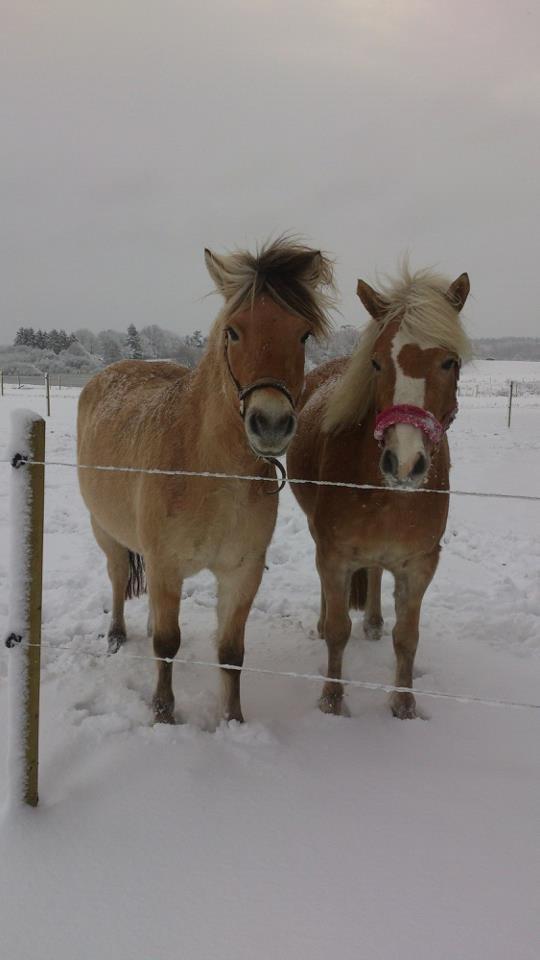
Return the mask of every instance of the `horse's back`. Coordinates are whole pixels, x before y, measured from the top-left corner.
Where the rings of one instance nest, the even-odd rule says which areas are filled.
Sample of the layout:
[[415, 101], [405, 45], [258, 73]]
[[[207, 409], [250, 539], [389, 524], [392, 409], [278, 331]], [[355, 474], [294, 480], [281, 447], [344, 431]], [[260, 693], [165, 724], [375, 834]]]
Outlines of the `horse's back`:
[[342, 376], [349, 362], [350, 357], [341, 357], [328, 360], [316, 367], [307, 374], [301, 400], [301, 408], [303, 409], [316, 391], [330, 380], [335, 380]]
[[122, 398], [133, 395], [133, 391], [154, 391], [181, 380], [189, 373], [189, 368], [172, 362], [160, 361], [123, 360], [108, 366], [103, 370], [93, 376], [84, 387], [79, 398], [79, 411], [87, 409], [106, 398], [110, 400]]
[[79, 398], [77, 431], [79, 454], [82, 446], [86, 446], [99, 436], [103, 442], [107, 438], [116, 444], [120, 438], [122, 443], [127, 442], [130, 436], [144, 428], [144, 424], [163, 409], [163, 400], [170, 390], [181, 385], [190, 369], [173, 362], [126, 360], [111, 365], [95, 375], [84, 387]]

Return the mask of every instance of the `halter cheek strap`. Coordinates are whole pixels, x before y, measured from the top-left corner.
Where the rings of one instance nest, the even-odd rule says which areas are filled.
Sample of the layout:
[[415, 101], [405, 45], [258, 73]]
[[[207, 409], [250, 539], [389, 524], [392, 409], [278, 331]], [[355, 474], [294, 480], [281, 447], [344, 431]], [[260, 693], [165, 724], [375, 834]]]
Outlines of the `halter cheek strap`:
[[435, 446], [439, 444], [442, 438], [457, 414], [457, 406], [441, 422], [429, 411], [413, 405], [405, 404], [400, 404], [388, 408], [377, 415], [375, 422], [374, 438], [381, 444], [385, 433], [388, 428], [399, 423], [413, 426], [421, 430]]

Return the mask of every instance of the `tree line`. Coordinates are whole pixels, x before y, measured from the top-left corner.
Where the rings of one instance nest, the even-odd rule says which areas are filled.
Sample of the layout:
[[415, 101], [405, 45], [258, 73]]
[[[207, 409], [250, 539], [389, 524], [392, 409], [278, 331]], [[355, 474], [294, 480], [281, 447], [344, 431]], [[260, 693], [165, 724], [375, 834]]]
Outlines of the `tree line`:
[[63, 350], [68, 349], [71, 344], [78, 338], [73, 334], [68, 334], [64, 329], [60, 330], [54, 329], [49, 332], [39, 329], [36, 331], [31, 327], [20, 327], [17, 332], [14, 341], [14, 346], [25, 346], [32, 347], [43, 350], [52, 350], [55, 354], [59, 354]]
[[191, 366], [195, 365], [206, 343], [206, 339], [198, 329], [186, 337], [180, 337], [155, 325], [147, 326], [138, 331], [134, 324], [130, 324], [125, 332], [110, 329], [95, 333], [88, 329], [80, 329], [68, 334], [65, 330], [54, 329], [49, 332], [28, 327], [20, 327], [16, 333], [12, 350], [17, 347], [26, 347], [27, 360], [39, 358], [33, 351], [43, 351], [48, 354], [63, 355], [60, 359], [73, 360], [76, 355], [79, 360], [77, 368], [81, 369], [81, 360], [87, 354], [88, 365], [92, 367], [106, 365], [124, 359], [173, 359], [185, 365]]

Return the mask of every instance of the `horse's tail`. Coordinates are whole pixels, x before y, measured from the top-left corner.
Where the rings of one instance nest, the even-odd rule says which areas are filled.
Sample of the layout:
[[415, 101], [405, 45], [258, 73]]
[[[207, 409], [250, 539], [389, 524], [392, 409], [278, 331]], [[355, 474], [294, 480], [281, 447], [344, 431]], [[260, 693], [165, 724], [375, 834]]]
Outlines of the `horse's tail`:
[[367, 598], [368, 572], [366, 568], [362, 568], [354, 572], [351, 582], [349, 601], [349, 609], [363, 610], [365, 606]]
[[129, 551], [129, 576], [126, 588], [126, 599], [130, 599], [134, 597], [138, 597], [145, 593], [147, 589], [145, 566], [143, 556], [139, 554]]

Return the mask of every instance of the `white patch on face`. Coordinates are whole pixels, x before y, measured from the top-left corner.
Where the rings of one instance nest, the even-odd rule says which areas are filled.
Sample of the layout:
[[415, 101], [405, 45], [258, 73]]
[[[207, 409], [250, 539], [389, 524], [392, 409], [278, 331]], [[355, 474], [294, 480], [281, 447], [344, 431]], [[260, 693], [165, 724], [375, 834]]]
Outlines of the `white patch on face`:
[[[386, 447], [396, 455], [398, 460], [398, 479], [403, 480], [407, 479], [417, 460], [419, 454], [423, 454], [428, 462], [428, 457], [424, 442], [424, 434], [420, 429], [407, 424], [397, 424], [387, 431], [386, 442]], [[413, 405], [424, 409], [426, 384], [424, 378], [414, 378], [405, 374], [398, 360], [401, 349], [409, 342], [399, 329], [392, 342], [391, 355], [394, 363], [396, 379], [393, 400], [393, 406], [405, 404]]]
[[404, 335], [398, 330], [393, 340], [392, 344], [391, 355], [394, 362], [396, 375], [396, 379], [393, 402], [394, 405], [405, 404], [413, 405], [424, 408], [425, 398], [425, 378], [414, 378], [406, 375], [403, 370], [399, 362], [398, 358], [401, 351], [404, 346], [412, 341], [407, 341]]

